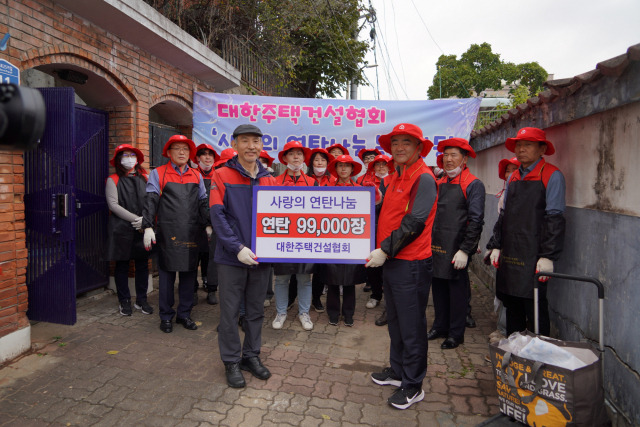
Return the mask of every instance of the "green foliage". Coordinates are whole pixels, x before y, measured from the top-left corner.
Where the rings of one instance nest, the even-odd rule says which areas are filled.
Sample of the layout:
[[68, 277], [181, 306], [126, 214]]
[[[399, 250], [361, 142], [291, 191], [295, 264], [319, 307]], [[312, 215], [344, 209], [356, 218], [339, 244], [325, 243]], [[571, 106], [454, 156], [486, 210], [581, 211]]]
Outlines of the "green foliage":
[[466, 98], [488, 89], [500, 90], [504, 83], [509, 84], [519, 82], [519, 87], [523, 86], [527, 89], [529, 94], [537, 94], [542, 89], [542, 85], [547, 77], [547, 71], [536, 62], [531, 62], [520, 64], [515, 64], [502, 61], [499, 54], [493, 52], [490, 44], [485, 42], [479, 45], [473, 44], [458, 60], [456, 55], [441, 55], [436, 64], [438, 71], [434, 77], [433, 83], [428, 89], [427, 94], [430, 99], [455, 97]]

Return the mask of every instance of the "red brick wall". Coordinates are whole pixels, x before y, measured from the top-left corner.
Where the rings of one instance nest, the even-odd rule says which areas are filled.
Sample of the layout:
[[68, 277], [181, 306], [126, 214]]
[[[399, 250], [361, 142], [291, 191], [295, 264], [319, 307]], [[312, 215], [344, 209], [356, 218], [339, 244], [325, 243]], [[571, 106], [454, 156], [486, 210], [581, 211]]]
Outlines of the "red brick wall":
[[[119, 38], [73, 14], [49, 0], [5, 0], [0, 11], [0, 34], [11, 33], [8, 50], [0, 53], [0, 57], [25, 70], [48, 64], [74, 64], [103, 77], [128, 101], [128, 105], [105, 108], [109, 113], [110, 157], [116, 145], [127, 143], [137, 146], [147, 158], [144, 166], [148, 168], [148, 128], [149, 109], [163, 100], [173, 100], [191, 111], [193, 91], [214, 91], [215, 89]], [[27, 262], [27, 252], [25, 242], [23, 160], [20, 154], [0, 152], [0, 265], [3, 270], [0, 280], [0, 337], [26, 326], [27, 295], [25, 278]]]

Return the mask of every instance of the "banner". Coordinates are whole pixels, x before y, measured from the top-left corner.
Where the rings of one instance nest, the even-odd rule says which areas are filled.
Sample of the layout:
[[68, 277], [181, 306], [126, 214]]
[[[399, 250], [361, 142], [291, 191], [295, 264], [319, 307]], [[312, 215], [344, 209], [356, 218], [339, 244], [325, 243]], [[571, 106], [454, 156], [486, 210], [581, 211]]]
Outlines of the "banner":
[[310, 148], [324, 148], [337, 142], [346, 147], [354, 159], [361, 148], [382, 148], [378, 145], [378, 136], [389, 133], [398, 123], [411, 123], [420, 127], [426, 137], [436, 145], [425, 161], [430, 165], [436, 165], [435, 152], [438, 141], [454, 137], [468, 139], [475, 124], [481, 98], [411, 101], [384, 101], [270, 97], [203, 92], [194, 92], [193, 138], [197, 145], [204, 143], [211, 145], [218, 153], [231, 146], [233, 130], [239, 125], [250, 123], [259, 127], [264, 134], [263, 138], [264, 148], [273, 157], [277, 158], [277, 154], [287, 141], [296, 140]]
[[334, 263], [357, 264], [364, 264], [366, 258], [375, 247], [375, 195], [373, 187], [299, 187], [277, 186], [256, 186], [253, 190], [253, 216], [252, 223], [253, 237], [252, 246], [259, 261], [268, 262], [297, 262], [320, 263], [330, 261]]

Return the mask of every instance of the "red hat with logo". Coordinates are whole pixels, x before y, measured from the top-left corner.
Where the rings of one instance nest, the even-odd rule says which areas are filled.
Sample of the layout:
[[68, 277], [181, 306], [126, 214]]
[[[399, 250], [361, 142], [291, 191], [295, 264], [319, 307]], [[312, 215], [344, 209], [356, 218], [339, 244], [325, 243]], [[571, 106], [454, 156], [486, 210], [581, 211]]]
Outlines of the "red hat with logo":
[[332, 176], [336, 177], [338, 176], [336, 170], [337, 163], [350, 163], [353, 167], [350, 176], [354, 176], [360, 173], [362, 169], [362, 164], [356, 161], [349, 155], [342, 155], [337, 157], [329, 164], [327, 169]]
[[499, 175], [500, 179], [505, 180], [506, 180], [506, 170], [509, 164], [515, 165], [515, 166], [519, 168], [521, 164], [517, 159], [518, 158], [514, 157], [510, 159], [502, 159], [499, 163]]
[[374, 170], [375, 164], [379, 162], [384, 162], [392, 171], [392, 167], [389, 167], [389, 162], [391, 161], [391, 157], [383, 154], [378, 154], [372, 161], [368, 163], [367, 168], [367, 172], [371, 172]]
[[314, 157], [315, 154], [318, 153], [324, 154], [327, 158], [327, 162], [329, 163], [334, 160], [334, 156], [330, 155], [327, 149], [321, 148], [316, 148], [311, 150], [309, 155], [306, 161], [307, 166], [312, 167], [314, 166], [312, 164]]
[[134, 147], [129, 144], [122, 144], [118, 146], [117, 146], [115, 150], [113, 158], [110, 160], [110, 164], [115, 167], [115, 159], [118, 154], [119, 153], [123, 151], [132, 151], [136, 154], [137, 162], [141, 165], [144, 161], [144, 156], [142, 152], [138, 149]]
[[267, 166], [270, 167], [271, 167], [275, 159], [276, 158], [271, 157], [266, 150], [262, 150], [259, 156], [261, 158], [265, 159], [267, 162]]
[[545, 143], [546, 145], [546, 149], [543, 155], [551, 155], [555, 153], [555, 149], [552, 143], [546, 139], [546, 135], [545, 131], [537, 128], [531, 127], [526, 127], [519, 130], [516, 137], [506, 139], [505, 144], [506, 148], [511, 152], [515, 152], [515, 146], [517, 141], [520, 140]]
[[385, 152], [391, 153], [391, 137], [398, 135], [409, 135], [419, 140], [423, 145], [420, 155], [422, 157], [427, 156], [434, 144], [423, 136], [422, 130], [418, 126], [407, 123], [401, 123], [393, 128], [392, 132], [386, 135], [382, 135], [378, 138], [378, 142]]
[[337, 148], [341, 149], [344, 155], [349, 155], [349, 150], [342, 145], [337, 143], [336, 144], [330, 145], [330, 146], [326, 148], [327, 152], [330, 152], [332, 149]]
[[381, 155], [382, 153], [376, 148], [372, 149], [366, 148], [362, 148], [364, 149], [359, 150], [358, 155], [362, 162], [364, 162], [364, 155], [368, 153], [373, 153], [377, 156]]
[[181, 135], [174, 135], [169, 138], [163, 149], [162, 156], [169, 158], [168, 151], [170, 147], [173, 143], [186, 143], [189, 147], [190, 153], [189, 158], [192, 159], [195, 157], [196, 149], [195, 143], [190, 139], [185, 136]]
[[290, 141], [285, 144], [282, 151], [279, 153], [278, 157], [281, 163], [285, 165], [288, 164], [285, 157], [288, 152], [293, 149], [299, 149], [303, 151], [305, 163], [309, 157], [310, 153], [310, 149], [302, 145], [302, 143], [298, 141]]
[[237, 155], [237, 152], [232, 148], [227, 148], [221, 152], [219, 159], [213, 164], [214, 168], [216, 168], [221, 165], [225, 164], [228, 160], [232, 159], [233, 157]]
[[459, 148], [466, 151], [469, 157], [476, 158], [476, 154], [472, 147], [469, 145], [468, 141], [462, 138], [452, 138], [443, 140], [438, 143], [437, 150], [442, 153], [443, 153], [446, 148], [450, 148], [454, 147]]
[[205, 149], [209, 150], [213, 152], [214, 160], [214, 164], [220, 157], [220, 156], [214, 149], [211, 145], [205, 143], [198, 145], [196, 148], [194, 157], [191, 160], [196, 163], [197, 163], [197, 161], [196, 157], [198, 156], [198, 152], [201, 150]]

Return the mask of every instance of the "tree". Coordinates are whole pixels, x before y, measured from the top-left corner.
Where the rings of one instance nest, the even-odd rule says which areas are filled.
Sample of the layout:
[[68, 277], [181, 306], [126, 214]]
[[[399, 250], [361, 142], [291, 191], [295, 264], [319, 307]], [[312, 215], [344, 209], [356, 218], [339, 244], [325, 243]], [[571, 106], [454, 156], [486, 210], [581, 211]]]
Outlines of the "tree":
[[499, 54], [493, 52], [490, 44], [485, 42], [479, 45], [473, 44], [458, 60], [456, 55], [440, 55], [436, 65], [438, 71], [434, 77], [433, 83], [428, 89], [427, 94], [430, 99], [455, 97], [465, 98], [478, 94], [487, 89], [499, 90], [506, 84], [517, 84], [517, 86], [525, 86], [530, 94], [538, 94], [548, 74], [537, 62], [531, 62], [520, 64], [515, 64], [501, 61]]

